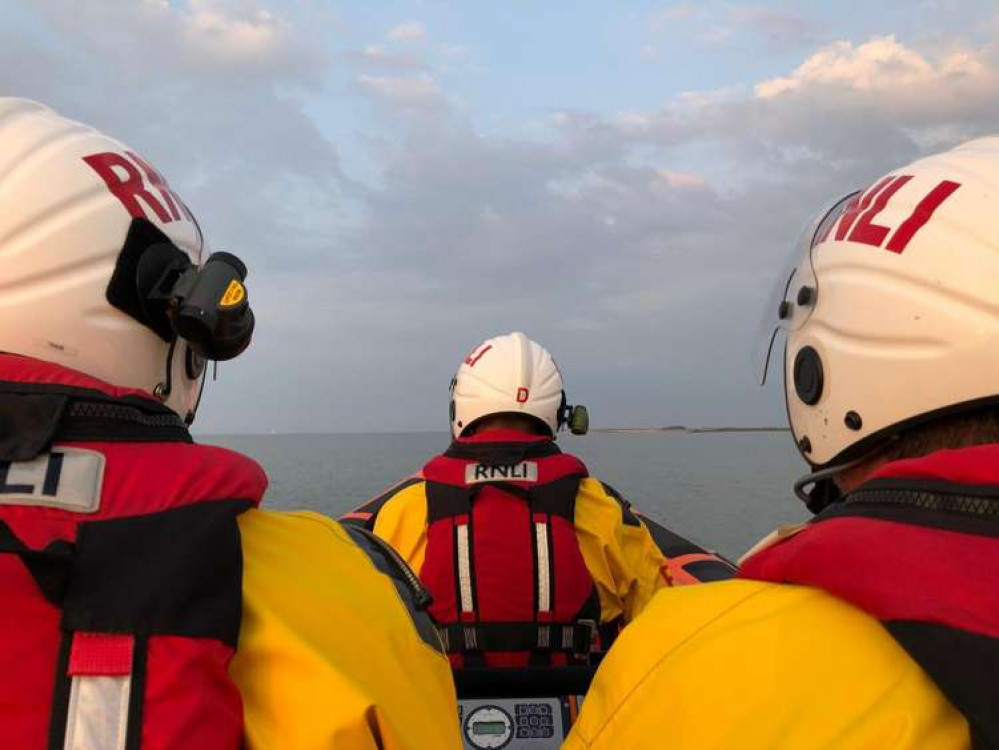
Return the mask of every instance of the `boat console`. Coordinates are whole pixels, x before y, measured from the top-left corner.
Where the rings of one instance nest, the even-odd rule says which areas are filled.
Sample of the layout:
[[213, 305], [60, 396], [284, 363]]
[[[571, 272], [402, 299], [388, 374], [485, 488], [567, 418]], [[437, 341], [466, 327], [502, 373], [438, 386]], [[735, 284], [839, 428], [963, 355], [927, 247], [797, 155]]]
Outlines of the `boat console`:
[[468, 668], [455, 671], [462, 739], [466, 750], [480, 750], [504, 748], [508, 750], [557, 750], [567, 735], [596, 670], [596, 666], [569, 666], [565, 667], [532, 667], [509, 669]]

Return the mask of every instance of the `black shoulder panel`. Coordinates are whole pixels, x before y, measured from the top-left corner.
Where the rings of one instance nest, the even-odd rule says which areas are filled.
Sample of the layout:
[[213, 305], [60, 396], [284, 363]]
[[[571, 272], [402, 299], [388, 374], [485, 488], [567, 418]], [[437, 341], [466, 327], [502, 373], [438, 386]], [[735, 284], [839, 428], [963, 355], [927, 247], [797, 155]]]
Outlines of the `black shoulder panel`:
[[548, 483], [533, 487], [528, 492], [532, 511], [547, 513], [570, 521], [574, 521], [575, 506], [581, 477], [577, 475], [569, 475]]
[[455, 486], [438, 482], [432, 482], [428, 481], [426, 485], [427, 507], [427, 524], [446, 518], [467, 515], [471, 512], [471, 502], [478, 489]]
[[70, 578], [63, 605], [62, 629], [70, 631], [133, 633], [139, 635], [172, 635], [217, 639], [235, 647], [240, 627], [242, 588], [242, 558], [237, 516], [252, 505], [248, 502], [235, 500], [200, 503], [147, 515], [80, 523], [77, 536]]
[[999, 698], [995, 686], [995, 676], [999, 670], [999, 644], [995, 638], [934, 623], [899, 620], [884, 623], [888, 631], [933, 680], [944, 695], [966, 718], [970, 727], [973, 748], [982, 749], [999, 747]]
[[401, 556], [386, 542], [379, 537], [363, 528], [355, 525], [345, 525], [344, 528], [353, 541], [366, 553], [378, 570], [392, 580], [403, 601], [418, 633], [425, 642], [439, 652], [444, 653], [437, 629], [426, 610], [432, 601], [431, 595]]
[[614, 488], [601, 480], [600, 483], [606, 494], [616, 500], [621, 507], [623, 523], [629, 526], [641, 526], [640, 522], [638, 518], [631, 509], [631, 504]]

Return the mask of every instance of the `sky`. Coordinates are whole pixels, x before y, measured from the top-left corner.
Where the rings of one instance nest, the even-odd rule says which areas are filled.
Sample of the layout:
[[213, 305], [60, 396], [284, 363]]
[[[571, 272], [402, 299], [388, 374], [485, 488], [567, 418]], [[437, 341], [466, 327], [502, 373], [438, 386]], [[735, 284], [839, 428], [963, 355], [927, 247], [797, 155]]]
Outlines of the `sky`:
[[779, 389], [760, 390], [753, 371], [760, 325], [776, 302], [770, 297], [801, 229], [823, 205], [918, 157], [999, 129], [999, 11], [993, 1], [805, 2], [456, 2], [452, 0], [87, 0], [0, 0], [0, 94], [34, 98], [125, 141], [152, 162], [197, 214], [211, 246], [240, 254], [251, 270], [246, 284], [258, 319], [254, 341], [246, 355], [220, 366], [218, 380], [209, 384], [196, 426], [200, 432], [372, 432], [446, 429], [449, 379], [465, 354], [486, 337], [521, 329], [553, 352], [563, 372], [570, 402], [587, 404], [594, 426], [783, 424]]

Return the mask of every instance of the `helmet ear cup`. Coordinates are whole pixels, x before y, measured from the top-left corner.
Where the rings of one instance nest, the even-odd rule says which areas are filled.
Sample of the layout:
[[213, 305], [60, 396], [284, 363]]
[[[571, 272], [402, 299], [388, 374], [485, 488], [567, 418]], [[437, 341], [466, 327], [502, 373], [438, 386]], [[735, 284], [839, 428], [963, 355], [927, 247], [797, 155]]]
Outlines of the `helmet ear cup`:
[[454, 393], [457, 383], [457, 375], [452, 377], [449, 386], [449, 392], [451, 395], [449, 402], [449, 425], [452, 431], [456, 436], [455, 429], [456, 411], [457, 409], [454, 397]]
[[173, 328], [164, 306], [151, 306], [148, 296], [164, 272], [172, 268], [179, 274], [192, 265], [187, 255], [171, 243], [168, 237], [153, 224], [146, 219], [133, 219], [129, 227], [125, 243], [117, 259], [115, 267], [105, 293], [107, 301], [113, 306], [153, 331], [167, 344], [175, 338]]
[[800, 400], [808, 406], [816, 405], [821, 398], [824, 386], [824, 375], [822, 363], [818, 353], [812, 346], [806, 346], [797, 353], [793, 366], [793, 380], [796, 393]]
[[568, 421], [570, 409], [567, 403], [567, 396], [564, 388], [561, 393], [561, 398], [556, 417], [557, 421], [557, 431], [561, 431], [566, 425]]

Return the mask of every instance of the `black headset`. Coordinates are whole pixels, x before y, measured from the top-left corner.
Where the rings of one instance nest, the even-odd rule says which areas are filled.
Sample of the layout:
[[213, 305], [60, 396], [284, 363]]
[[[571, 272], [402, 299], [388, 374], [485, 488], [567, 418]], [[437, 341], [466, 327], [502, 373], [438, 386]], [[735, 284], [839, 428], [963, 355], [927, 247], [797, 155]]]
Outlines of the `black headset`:
[[185, 373], [193, 381], [204, 373], [206, 360], [223, 361], [235, 358], [247, 348], [252, 338], [255, 322], [244, 281], [248, 272], [245, 265], [236, 255], [225, 252], [215, 252], [199, 267], [163, 233], [147, 219], [135, 218], [132, 222], [106, 291], [106, 298], [110, 304], [149, 328], [170, 345], [164, 381], [157, 394], [164, 397], [170, 393], [172, 362], [178, 339], [187, 343]]

